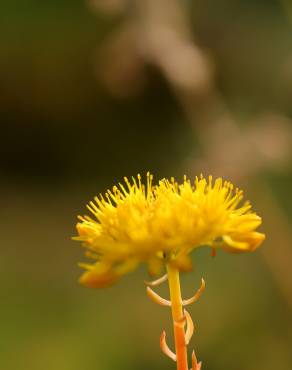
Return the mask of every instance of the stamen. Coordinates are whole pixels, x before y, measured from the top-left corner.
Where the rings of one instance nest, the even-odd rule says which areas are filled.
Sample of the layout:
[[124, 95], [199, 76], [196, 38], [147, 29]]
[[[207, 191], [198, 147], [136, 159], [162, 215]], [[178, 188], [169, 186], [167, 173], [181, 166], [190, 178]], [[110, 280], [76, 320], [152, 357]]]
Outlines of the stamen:
[[109, 189], [108, 192], [107, 192], [112, 200], [116, 203], [114, 204], [118, 204], [119, 194], [116, 192], [114, 195]]
[[132, 186], [130, 182], [127, 177], [124, 177], [124, 181], [128, 188], [128, 194], [130, 194], [132, 190]]
[[153, 281], [144, 281], [145, 284], [149, 286], [157, 286], [161, 284], [167, 280], [168, 276], [166, 273], [165, 275], [164, 275], [161, 277]]
[[142, 188], [141, 179], [141, 175], [139, 174], [137, 175], [139, 187], [140, 191]]
[[186, 319], [187, 327], [185, 335], [185, 341], [188, 346], [189, 343], [191, 338], [192, 338], [194, 331], [194, 325], [191, 317], [187, 310], [184, 310], [185, 317]]
[[112, 206], [113, 205], [109, 194], [110, 190], [107, 190], [106, 194], [105, 192], [105, 196], [107, 199], [108, 203]]
[[166, 342], [166, 333], [164, 330], [161, 334], [160, 339], [160, 347], [163, 353], [167, 356], [174, 361], [176, 361], [176, 355], [175, 353], [171, 351]]
[[95, 211], [94, 210], [91, 206], [87, 204], [86, 207], [91, 213], [95, 215]]
[[124, 196], [128, 196], [128, 192], [127, 191], [121, 182], [120, 184], [119, 182], [119, 186], [122, 191], [124, 195]]
[[153, 302], [163, 306], [167, 306], [169, 307], [171, 306], [171, 302], [161, 297], [156, 293], [148, 286], [146, 289], [147, 293], [147, 294], [149, 297]]
[[153, 186], [152, 188], [153, 175], [150, 174], [150, 172], [147, 172], [147, 183], [146, 196], [147, 200], [150, 200], [153, 196]]
[[97, 213], [101, 211], [99, 209], [93, 201], [90, 201], [89, 204], [90, 206], [95, 212], [92, 213]]
[[106, 202], [105, 201], [102, 195], [101, 194], [99, 195], [100, 197], [99, 199], [98, 196], [95, 196], [94, 199], [96, 203], [100, 209], [101, 210], [103, 210], [105, 207]]
[[135, 193], [139, 188], [139, 186], [137, 184], [136, 178], [133, 176], [132, 175], [133, 187], [135, 189]]
[[186, 300], [183, 300], [182, 303], [185, 307], [186, 306], [195, 302], [198, 300], [205, 289], [205, 282], [203, 278], [201, 280], [201, 285], [200, 287], [194, 295], [194, 296]]

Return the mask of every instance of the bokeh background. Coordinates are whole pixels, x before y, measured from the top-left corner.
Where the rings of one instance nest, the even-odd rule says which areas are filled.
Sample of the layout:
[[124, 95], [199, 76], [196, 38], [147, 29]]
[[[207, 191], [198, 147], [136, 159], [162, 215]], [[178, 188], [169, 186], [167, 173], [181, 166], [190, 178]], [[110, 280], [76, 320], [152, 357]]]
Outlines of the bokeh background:
[[[291, 195], [292, 175], [292, 47], [292, 7], [289, 0], [87, 0], [1, 1], [0, 22], [0, 113], [1, 126], [0, 165], [1, 231], [0, 288], [0, 368], [4, 370], [51, 370], [174, 369], [175, 365], [159, 351], [159, 334], [164, 327], [172, 346], [172, 332], [169, 309], [153, 305], [146, 296], [143, 280], [148, 276], [143, 268], [125, 278], [114, 287], [104, 290], [91, 290], [78, 286], [77, 281], [80, 271], [76, 263], [84, 259], [79, 244], [69, 239], [75, 232], [76, 215], [85, 212], [85, 204], [96, 194], [105, 190], [124, 176], [151, 171], [156, 179], [173, 175], [180, 179], [186, 174], [191, 177], [201, 173], [223, 176], [246, 190], [246, 196], [264, 220], [261, 230], [267, 233], [267, 241], [257, 253], [237, 256], [220, 253], [213, 259], [207, 249], [193, 253], [194, 271], [182, 277], [184, 296], [191, 296], [203, 275], [208, 288], [199, 302], [190, 309], [198, 330], [192, 341], [205, 370], [292, 370], [292, 199]], [[167, 287], [160, 287], [158, 292], [167, 297]]]

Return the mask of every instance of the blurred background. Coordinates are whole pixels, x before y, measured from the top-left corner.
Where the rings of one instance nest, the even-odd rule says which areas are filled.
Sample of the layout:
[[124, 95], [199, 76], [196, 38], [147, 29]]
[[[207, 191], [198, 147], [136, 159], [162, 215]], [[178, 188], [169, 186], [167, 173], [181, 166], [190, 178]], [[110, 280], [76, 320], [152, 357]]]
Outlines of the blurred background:
[[[0, 23], [0, 117], [1, 122], [0, 173], [1, 223], [2, 233], [0, 267], [1, 326], [0, 333], [0, 368], [4, 370], [53, 370], [174, 369], [175, 365], [159, 351], [159, 333], [165, 328], [172, 348], [172, 331], [169, 309], [154, 305], [146, 296], [143, 281], [148, 275], [143, 267], [107, 290], [91, 290], [79, 286], [77, 282], [80, 272], [76, 262], [84, 260], [79, 244], [70, 240], [75, 233], [76, 215], [86, 213], [85, 204], [96, 194], [105, 190], [124, 176], [151, 171], [157, 179], [175, 175], [180, 181], [185, 173], [191, 178], [200, 173], [222, 176], [244, 189], [254, 208], [263, 218], [262, 230], [267, 234], [267, 241], [257, 253], [237, 256], [220, 253], [213, 259], [207, 249], [193, 253], [194, 271], [182, 277], [183, 293], [188, 298], [198, 286], [202, 275], [206, 279], [207, 289], [200, 302], [190, 308], [197, 330], [192, 341], [204, 370], [290, 370], [292, 366], [292, 198], [290, 194], [292, 182], [292, 47], [292, 6], [290, 0], [78, 0], [22, 1], [11, 0], [1, 2]], [[167, 298], [167, 286], [157, 290]]]

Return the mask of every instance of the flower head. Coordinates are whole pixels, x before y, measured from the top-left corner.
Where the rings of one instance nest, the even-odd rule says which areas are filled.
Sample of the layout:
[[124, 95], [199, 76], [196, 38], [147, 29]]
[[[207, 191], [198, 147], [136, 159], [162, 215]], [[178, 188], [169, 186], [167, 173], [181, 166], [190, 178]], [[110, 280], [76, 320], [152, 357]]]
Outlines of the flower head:
[[80, 265], [87, 270], [81, 277], [80, 282], [91, 287], [100, 287], [107, 286], [113, 283], [126, 273], [133, 270], [141, 262], [146, 262], [151, 273], [159, 273], [164, 262], [174, 264], [179, 270], [188, 270], [191, 266], [189, 254], [195, 247], [208, 246], [212, 248], [221, 248], [230, 252], [246, 252], [255, 250], [264, 240], [265, 235], [254, 230], [261, 224], [261, 218], [251, 211], [251, 206], [247, 201], [240, 206], [243, 196], [242, 190], [234, 189], [232, 184], [219, 178], [213, 182], [211, 175], [207, 180], [202, 176], [196, 178], [193, 183], [185, 177], [183, 183], [179, 184], [172, 178], [171, 180], [163, 179], [157, 185], [153, 185], [153, 176], [148, 173], [146, 185], [142, 184], [140, 175], [130, 181], [125, 177], [125, 184], [120, 184], [107, 191], [104, 196], [95, 197], [87, 207], [93, 216], [79, 216], [77, 227], [79, 236], [74, 239], [82, 241], [88, 257], [94, 260], [94, 263]]

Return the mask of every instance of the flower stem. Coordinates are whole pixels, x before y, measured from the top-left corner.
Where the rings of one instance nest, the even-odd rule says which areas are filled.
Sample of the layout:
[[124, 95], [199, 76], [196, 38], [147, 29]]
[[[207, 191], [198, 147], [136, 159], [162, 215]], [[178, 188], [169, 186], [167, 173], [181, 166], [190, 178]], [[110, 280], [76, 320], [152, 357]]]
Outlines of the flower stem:
[[177, 370], [188, 370], [187, 348], [186, 346], [184, 326], [183, 319], [184, 315], [183, 311], [181, 293], [179, 273], [178, 269], [170, 264], [167, 265], [168, 280], [169, 284], [170, 298], [172, 306], [172, 315], [174, 327], [175, 346], [176, 350]]

